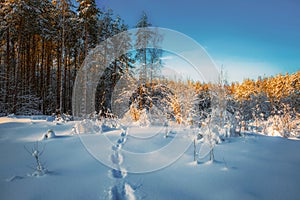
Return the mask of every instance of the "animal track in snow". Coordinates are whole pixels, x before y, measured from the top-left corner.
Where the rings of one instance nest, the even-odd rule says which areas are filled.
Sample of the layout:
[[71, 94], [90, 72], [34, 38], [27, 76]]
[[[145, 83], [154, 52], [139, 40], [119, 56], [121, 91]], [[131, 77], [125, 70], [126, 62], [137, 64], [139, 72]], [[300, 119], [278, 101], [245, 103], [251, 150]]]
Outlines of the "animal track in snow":
[[108, 173], [108, 176], [115, 181], [113, 186], [109, 189], [108, 195], [110, 200], [135, 200], [136, 198], [134, 193], [135, 191], [125, 180], [126, 176], [127, 178], [127, 173], [126, 169], [121, 169], [121, 165], [123, 162], [123, 155], [121, 154], [122, 146], [126, 143], [128, 134], [128, 127], [125, 132], [124, 128], [121, 134], [120, 133], [120, 138], [117, 139], [116, 144], [112, 146], [112, 153], [110, 157], [111, 160], [115, 167], [114, 169], [110, 169]]

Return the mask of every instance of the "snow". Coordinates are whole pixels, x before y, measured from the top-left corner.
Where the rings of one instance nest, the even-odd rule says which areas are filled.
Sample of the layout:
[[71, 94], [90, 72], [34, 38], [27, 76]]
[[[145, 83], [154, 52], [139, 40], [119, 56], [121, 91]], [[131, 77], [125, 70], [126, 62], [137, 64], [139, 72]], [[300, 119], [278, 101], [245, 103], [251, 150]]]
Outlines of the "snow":
[[[108, 129], [102, 134], [94, 127], [90, 130], [94, 134], [74, 134], [77, 122], [71, 121], [58, 125], [54, 122], [46, 121], [47, 117], [18, 117], [12, 116], [0, 118], [0, 199], [121, 199], [132, 200], [137, 199], [259, 199], [299, 199], [300, 195], [299, 187], [300, 179], [300, 156], [299, 151], [300, 141], [279, 137], [270, 137], [257, 134], [247, 134], [243, 137], [232, 137], [214, 147], [215, 161], [209, 163], [208, 158], [198, 159], [198, 163], [193, 161], [193, 145], [189, 146], [182, 156], [173, 163], [159, 170], [145, 173], [130, 173], [129, 165], [143, 165], [143, 163], [127, 156], [125, 150], [141, 153], [152, 152], [156, 149], [161, 149], [165, 146], [172, 143], [175, 152], [179, 147], [182, 138], [187, 139], [184, 135], [188, 135], [189, 129], [176, 129], [172, 130], [169, 137], [165, 138], [165, 127], [147, 127], [139, 128], [135, 127], [114, 129]], [[99, 141], [95, 139], [106, 136], [111, 143], [110, 148], [102, 147], [108, 159], [114, 164], [114, 168], [107, 167], [90, 154], [84, 143], [85, 139]], [[24, 149], [33, 147], [36, 141], [45, 146], [44, 152], [39, 158], [48, 171], [42, 176], [32, 176], [35, 166], [35, 159]], [[153, 164], [163, 162], [169, 155], [156, 155], [156, 157], [145, 157], [145, 163]], [[53, 130], [55, 137], [45, 140], [41, 140], [42, 136], [49, 130]], [[197, 147], [198, 153], [201, 148], [201, 142]], [[85, 125], [89, 124], [86, 120]]]
[[42, 140], [44, 140], [54, 138], [56, 137], [55, 132], [51, 129], [50, 128], [47, 132], [47, 133], [44, 134], [42, 138]]

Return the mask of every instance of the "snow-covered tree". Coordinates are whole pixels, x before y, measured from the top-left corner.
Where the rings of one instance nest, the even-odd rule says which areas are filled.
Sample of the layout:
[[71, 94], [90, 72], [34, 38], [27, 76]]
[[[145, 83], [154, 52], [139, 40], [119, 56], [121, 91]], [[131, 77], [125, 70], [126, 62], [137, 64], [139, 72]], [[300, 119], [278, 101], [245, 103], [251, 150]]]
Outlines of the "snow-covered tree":
[[[143, 109], [144, 106], [142, 101], [143, 101], [142, 95], [144, 90], [149, 90], [149, 94], [148, 99], [150, 102], [150, 109], [152, 106], [152, 101], [151, 96], [155, 80], [154, 80], [158, 71], [162, 64], [161, 59], [162, 51], [159, 47], [159, 43], [160, 44], [162, 40], [162, 36], [159, 32], [149, 28], [151, 25], [148, 20], [146, 13], [143, 13], [142, 18], [137, 22], [136, 28], [140, 28], [136, 33], [136, 40], [134, 46], [136, 50], [135, 54], [135, 58], [136, 64], [139, 64], [139, 79], [138, 77], [139, 83], [139, 90], [140, 88], [139, 96], [140, 100], [139, 101], [139, 109]], [[145, 88], [148, 84], [150, 87]]]
[[[123, 21], [118, 15], [114, 20], [112, 16], [112, 11], [108, 10], [110, 11], [104, 13], [101, 19], [103, 39], [107, 39], [102, 42], [104, 59], [111, 61], [110, 65], [105, 69], [104, 73], [100, 79], [99, 84], [97, 88], [97, 93], [96, 97], [97, 101], [96, 107], [97, 111], [100, 110], [105, 113], [107, 110], [112, 111], [112, 107], [111, 106], [114, 100], [113, 94], [116, 89], [120, 92], [120, 87], [116, 87], [119, 81], [125, 80], [126, 81], [130, 80], [126, 78], [132, 78], [133, 74], [132, 72], [133, 64], [132, 53], [127, 51], [131, 48], [131, 40], [130, 35], [127, 31], [128, 27], [125, 25]], [[111, 38], [105, 38], [111, 35]], [[105, 63], [106, 61], [102, 61]]]
[[84, 55], [87, 55], [89, 49], [94, 48], [98, 42], [98, 35], [97, 37], [98, 29], [98, 17], [100, 13], [100, 12], [96, 5], [95, 0], [76, 0], [79, 2], [79, 6], [77, 10], [78, 12], [79, 18], [79, 22], [83, 31], [84, 45]]
[[220, 72], [219, 78], [217, 83], [213, 84], [210, 89], [211, 101], [211, 121], [218, 130], [219, 134], [219, 136], [223, 138], [228, 137], [231, 135], [232, 120], [234, 120], [233, 116], [232, 118], [232, 113], [227, 109], [228, 105], [228, 93], [225, 86], [227, 85], [225, 78], [223, 68]]

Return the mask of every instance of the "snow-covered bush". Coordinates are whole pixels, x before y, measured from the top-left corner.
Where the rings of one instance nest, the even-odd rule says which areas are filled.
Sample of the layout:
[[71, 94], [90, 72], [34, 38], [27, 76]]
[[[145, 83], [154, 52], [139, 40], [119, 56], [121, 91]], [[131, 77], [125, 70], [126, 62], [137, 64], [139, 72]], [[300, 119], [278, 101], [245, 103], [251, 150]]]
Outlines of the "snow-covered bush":
[[151, 123], [148, 116], [148, 111], [145, 109], [143, 109], [140, 113], [140, 117], [138, 121], [140, 126], [143, 127], [149, 127], [150, 123]]
[[54, 124], [58, 125], [63, 124], [66, 122], [63, 117], [60, 116], [62, 115], [57, 115], [55, 118], [54, 122], [53, 120]]
[[136, 103], [132, 103], [134, 104], [131, 104], [130, 108], [124, 115], [124, 117], [117, 123], [121, 123], [126, 126], [131, 125], [129, 126], [134, 126], [147, 127], [151, 125], [151, 113], [146, 109], [141, 110], [137, 108], [136, 107]]
[[259, 111], [262, 110], [257, 106], [256, 105], [256, 110], [252, 112], [257, 112], [261, 115], [253, 114], [253, 120], [251, 120], [250, 124], [252, 128], [253, 131], [270, 136], [291, 137], [298, 137], [299, 135], [299, 122], [298, 115], [295, 111], [295, 109], [292, 109], [290, 105], [286, 103], [282, 103], [279, 108], [274, 108], [274, 110], [273, 114], [269, 115], [268, 114], [266, 118], [264, 112]]
[[89, 119], [85, 119], [77, 123], [74, 127], [76, 129], [73, 131], [79, 134], [93, 134], [102, 133], [103, 127], [103, 121], [98, 119], [94, 121], [94, 120]]
[[287, 137], [294, 136], [298, 137], [299, 135], [299, 120], [290, 118], [290, 115], [281, 115], [283, 116], [277, 115], [273, 115], [275, 116], [270, 116], [267, 121], [263, 123], [265, 127], [263, 133], [270, 136], [276, 136]]
[[72, 121], [73, 121], [73, 116], [67, 113], [63, 113], [61, 116], [61, 117], [65, 122]]
[[51, 129], [50, 128], [47, 132], [47, 133], [44, 134], [42, 138], [42, 140], [44, 140], [56, 137], [55, 132]]

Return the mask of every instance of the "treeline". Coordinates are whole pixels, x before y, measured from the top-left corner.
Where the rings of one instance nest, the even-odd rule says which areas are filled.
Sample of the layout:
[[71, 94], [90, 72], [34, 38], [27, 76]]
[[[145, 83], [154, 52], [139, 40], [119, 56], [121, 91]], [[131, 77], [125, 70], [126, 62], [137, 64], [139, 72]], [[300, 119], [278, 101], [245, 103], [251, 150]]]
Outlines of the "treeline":
[[147, 124], [168, 123], [170, 122], [198, 127], [209, 126], [211, 130], [215, 130], [220, 137], [227, 137], [231, 135], [240, 135], [245, 131], [256, 131], [264, 134], [279, 135], [285, 137], [296, 136], [300, 135], [300, 71], [292, 74], [288, 74], [284, 75], [280, 74], [273, 77], [266, 77], [255, 80], [246, 79], [241, 83], [235, 82], [229, 84], [224, 78], [222, 70], [217, 83], [205, 83], [189, 80], [169, 80], [162, 77], [159, 79], [155, 79], [152, 83], [146, 84], [142, 87], [142, 94], [140, 94], [141, 88], [140, 86], [136, 88], [134, 93], [129, 96], [130, 100], [130, 108], [128, 112], [117, 117], [128, 117], [142, 125]]
[[[278, 115], [282, 114], [287, 106], [289, 107], [289, 111], [295, 116], [300, 113], [300, 71], [292, 74], [286, 74], [284, 75], [280, 74], [273, 77], [259, 78], [256, 80], [245, 80], [240, 84], [232, 84], [228, 89], [229, 93], [233, 96], [233, 98], [239, 105], [240, 112], [243, 112], [246, 117], [250, 118], [261, 116], [261, 117], [266, 118], [271, 115]], [[252, 117], [249, 111], [250, 109], [252, 112]]]
[[[55, 112], [71, 112], [71, 102], [73, 86], [76, 74], [89, 50], [93, 48], [102, 41], [116, 34], [128, 29], [128, 27], [120, 17], [114, 17], [113, 10], [104, 10], [97, 7], [94, 0], [87, 0], [77, 1], [75, 6], [71, 0], [50, 1], [48, 0], [0, 0], [0, 99], [0, 113], [5, 115], [10, 113], [19, 114], [51, 114]], [[115, 61], [116, 69], [121, 69], [123, 65]], [[116, 77], [116, 73], [122, 73], [122, 69], [117, 72], [109, 74]], [[122, 58], [122, 62], [130, 62], [129, 59]], [[114, 78], [108, 78], [109, 81]]]
[[[252, 119], [254, 114], [266, 117], [273, 115], [280, 114], [284, 109], [285, 105], [288, 105], [293, 113], [300, 113], [300, 71], [291, 74], [284, 74], [286, 75], [279, 74], [274, 77], [267, 77], [261, 78], [260, 76], [257, 80], [245, 79], [242, 83], [234, 82], [230, 84], [224, 80], [216, 84], [193, 82], [189, 81], [188, 84], [195, 89], [199, 100], [203, 101], [203, 99], [211, 99], [211, 96], [218, 96], [218, 99], [224, 101], [226, 109], [227, 110], [232, 113], [237, 112], [241, 113], [246, 120]], [[207, 103], [208, 107], [210, 107], [210, 103]]]
[[[288, 137], [292, 134], [300, 134], [299, 130], [300, 124], [300, 71], [292, 74], [288, 74], [284, 75], [280, 74], [274, 77], [266, 77], [255, 80], [246, 79], [241, 83], [235, 82], [229, 84], [224, 78], [223, 72], [221, 71], [218, 83], [202, 83], [189, 80], [185, 81], [159, 80], [155, 86], [155, 93], [144, 92], [144, 99], [148, 99], [152, 100], [155, 107], [146, 110], [153, 113], [153, 109], [160, 109], [159, 118], [175, 122], [180, 124], [191, 125], [198, 127], [209, 124], [213, 127], [217, 129], [219, 134], [225, 137], [236, 134], [240, 135], [242, 131], [253, 130], [266, 134], [274, 134], [274, 131], [283, 136]], [[140, 120], [145, 121], [143, 114], [146, 111], [134, 109], [139, 107], [137, 105], [131, 109], [132, 118], [136, 121]], [[154, 100], [159, 98], [159, 102]]]
[[[113, 10], [105, 10], [97, 8], [94, 0], [81, 0], [75, 5], [69, 0], [52, 1], [46, 0], [0, 0], [0, 114], [51, 114], [55, 112], [67, 113], [71, 111], [72, 90], [77, 73], [89, 51], [103, 41], [121, 32], [128, 30], [128, 27], [120, 17], [114, 17]], [[117, 82], [124, 73], [129, 74], [138, 86], [129, 103], [124, 103], [125, 111], [129, 106], [137, 112], [145, 108], [149, 111], [154, 105], [162, 109], [156, 112], [166, 113], [168, 118], [173, 118], [179, 123], [190, 121], [201, 121], [197, 118], [205, 119], [213, 112], [217, 112], [220, 118], [234, 118], [241, 122], [259, 118], [266, 118], [270, 116], [279, 115], [288, 110], [294, 118], [300, 111], [300, 72], [272, 77], [229, 84], [221, 78], [218, 84], [203, 83], [190, 81], [159, 81], [159, 70], [163, 64], [161, 58], [163, 52], [159, 48], [155, 49], [145, 48], [149, 46], [159, 46], [162, 36], [154, 32], [141, 30], [136, 34], [136, 41], [127, 40], [128, 48], [133, 47], [138, 50], [124, 55], [112, 62], [103, 75], [99, 80], [96, 97], [96, 110], [105, 113], [110, 111], [112, 93]], [[151, 26], [145, 13], [137, 23], [136, 27], [146, 27]], [[134, 63], [141, 65], [140, 69], [134, 69]], [[218, 110], [212, 111], [212, 105]], [[130, 75], [135, 73], [135, 78]]]
[[[275, 127], [274, 130], [281, 131], [282, 135], [291, 133], [293, 129], [299, 131], [300, 113], [300, 71], [290, 74], [279, 74], [274, 77], [260, 77], [256, 80], [247, 79], [240, 83], [234, 83], [228, 84], [222, 77], [222, 73], [221, 73], [219, 82], [215, 84], [206, 84], [188, 81], [186, 85], [194, 89], [196, 94], [194, 99], [196, 103], [194, 119], [195, 122], [202, 122], [206, 119], [213, 116], [217, 118], [222, 128], [227, 127], [231, 129], [231, 133], [236, 133], [249, 128], [249, 125], [254, 123], [257, 130], [262, 128], [258, 127], [265, 127], [260, 132], [266, 132], [266, 126]], [[178, 108], [173, 110], [179, 110]], [[259, 124], [259, 122], [264, 124]]]

